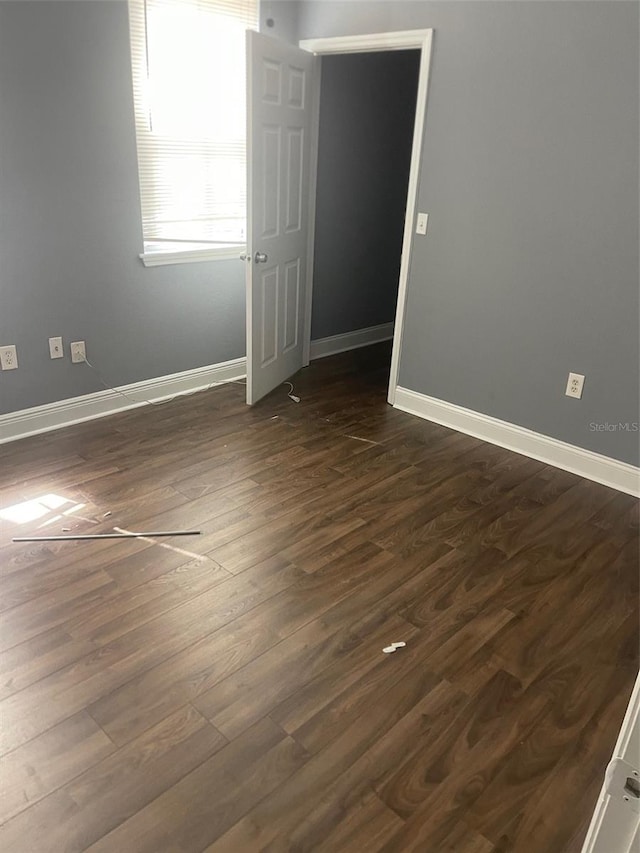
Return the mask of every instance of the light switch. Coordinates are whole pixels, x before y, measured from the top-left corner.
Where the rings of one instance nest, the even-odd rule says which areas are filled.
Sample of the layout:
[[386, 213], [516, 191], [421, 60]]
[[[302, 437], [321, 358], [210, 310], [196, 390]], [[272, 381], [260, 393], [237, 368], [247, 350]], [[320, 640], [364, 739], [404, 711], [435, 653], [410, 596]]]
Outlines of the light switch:
[[425, 235], [427, 230], [428, 217], [428, 213], [418, 213], [417, 218], [416, 233], [421, 235]]

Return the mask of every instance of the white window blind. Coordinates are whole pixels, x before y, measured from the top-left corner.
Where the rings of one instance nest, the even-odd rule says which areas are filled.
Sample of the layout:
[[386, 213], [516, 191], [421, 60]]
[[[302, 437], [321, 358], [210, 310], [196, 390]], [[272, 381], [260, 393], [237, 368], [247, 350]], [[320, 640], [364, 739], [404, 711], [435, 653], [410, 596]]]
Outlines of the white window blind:
[[135, 114], [145, 255], [209, 250], [244, 243], [246, 222], [245, 115], [245, 29], [257, 27], [258, 0], [129, 0], [130, 26]]

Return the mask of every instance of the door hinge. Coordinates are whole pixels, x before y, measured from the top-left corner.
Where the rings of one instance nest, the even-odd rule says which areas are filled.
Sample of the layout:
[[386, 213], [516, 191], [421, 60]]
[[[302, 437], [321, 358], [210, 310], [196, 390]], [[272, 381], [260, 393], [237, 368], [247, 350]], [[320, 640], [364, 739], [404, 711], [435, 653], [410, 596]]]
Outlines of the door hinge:
[[636, 814], [640, 814], [640, 769], [633, 766], [621, 758], [615, 758], [608, 765], [605, 777], [606, 791], [612, 798], [625, 804]]

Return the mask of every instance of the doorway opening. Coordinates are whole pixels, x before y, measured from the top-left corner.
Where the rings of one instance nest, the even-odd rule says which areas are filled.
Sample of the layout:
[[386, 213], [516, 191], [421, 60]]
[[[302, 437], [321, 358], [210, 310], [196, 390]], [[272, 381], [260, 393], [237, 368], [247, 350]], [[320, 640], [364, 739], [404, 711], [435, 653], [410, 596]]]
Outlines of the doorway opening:
[[[351, 190], [352, 197], [359, 201], [367, 185], [374, 196], [355, 216], [374, 225], [365, 241], [357, 227], [350, 233], [362, 263], [371, 260], [376, 243], [384, 243], [391, 229], [375, 234], [375, 224], [391, 204], [391, 194], [401, 213], [400, 186], [406, 192], [392, 345], [387, 400], [394, 405], [397, 384], [410, 256], [416, 216], [416, 197], [428, 84], [432, 29], [302, 41], [299, 48], [250, 30], [247, 34], [247, 250], [243, 255], [246, 265], [247, 305], [247, 404], [252, 405], [310, 362], [312, 321], [316, 199], [318, 186], [320, 103], [320, 66], [323, 56], [407, 52], [397, 65], [414, 63], [413, 51], [419, 54], [418, 79], [411, 77], [409, 101], [416, 99], [407, 186], [405, 164], [393, 192], [381, 177], [383, 167], [392, 166], [402, 145], [391, 145], [371, 174]], [[360, 144], [380, 146], [391, 132], [375, 133], [383, 117], [373, 109], [369, 121], [370, 129]], [[370, 343], [389, 325], [384, 322], [354, 330], [361, 335], [355, 346]], [[375, 314], [375, 297], [357, 306], [357, 310], [384, 320], [391, 312]], [[365, 294], [374, 289], [372, 282], [377, 263], [369, 264], [363, 278]], [[323, 239], [332, 253], [335, 241], [325, 233]], [[375, 191], [384, 185], [383, 200], [378, 202]], [[397, 106], [394, 100], [385, 110], [394, 112]], [[385, 265], [398, 266], [397, 255]], [[389, 88], [384, 81], [377, 84], [382, 91]], [[316, 297], [316, 313], [324, 297]], [[393, 289], [384, 298], [393, 303]], [[347, 171], [356, 172], [355, 159]], [[329, 172], [335, 171], [329, 155]], [[365, 73], [365, 85], [372, 85]], [[315, 324], [322, 323], [320, 312]]]
[[[418, 49], [335, 54], [320, 57], [320, 79], [310, 357], [317, 358], [393, 339], [406, 212], [421, 55]], [[390, 369], [391, 343], [377, 348], [375, 359]]]
[[[411, 250], [417, 211], [416, 205], [420, 163], [427, 101], [433, 29], [426, 29], [301, 40], [300, 47], [315, 54], [323, 60], [330, 55], [348, 56], [375, 53], [389, 54], [396, 51], [419, 55], [419, 62], [408, 183], [406, 194], [405, 211], [395, 313], [392, 332], [392, 346], [387, 399], [390, 404], [394, 405], [398, 378]], [[318, 145], [312, 151], [310, 197], [311, 201], [307, 271], [308, 275], [304, 344], [304, 363], [309, 364], [311, 349], [311, 336], [313, 305], [316, 183], [318, 162]], [[315, 126], [319, 137], [321, 73], [315, 75], [316, 86], [315, 99]]]

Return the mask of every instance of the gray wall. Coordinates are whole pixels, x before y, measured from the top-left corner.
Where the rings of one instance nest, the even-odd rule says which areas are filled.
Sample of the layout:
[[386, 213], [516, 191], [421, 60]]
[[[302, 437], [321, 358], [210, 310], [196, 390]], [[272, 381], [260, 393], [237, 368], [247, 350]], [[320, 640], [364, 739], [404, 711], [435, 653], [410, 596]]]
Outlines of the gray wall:
[[[636, 2], [308, 2], [299, 4], [299, 38], [435, 27], [435, 40], [417, 207], [430, 213], [428, 235], [414, 240], [400, 376], [400, 385], [638, 465], [638, 432], [593, 432], [590, 423], [638, 422], [638, 116], [639, 8]], [[582, 402], [563, 396], [569, 370], [587, 375]]]
[[[299, 3], [295, 0], [260, 0], [260, 24], [259, 29], [267, 35], [273, 36], [292, 43], [297, 44], [297, 24]], [[271, 25], [267, 24], [269, 20]]]
[[124, 384], [243, 356], [245, 352], [245, 312], [244, 269], [239, 260], [145, 268], [138, 257], [142, 244], [129, 52], [127, 9], [125, 2], [0, 2], [0, 345], [17, 344], [19, 370], [0, 373], [0, 412], [12, 411], [99, 390], [101, 386], [86, 365], [72, 365], [69, 359], [50, 361], [47, 337], [62, 335], [65, 341], [86, 340], [88, 357], [111, 383]]
[[[418, 207], [431, 213], [427, 238], [415, 239], [400, 380], [405, 386], [637, 464], [637, 433], [590, 431], [590, 422], [631, 422], [638, 419], [638, 8], [637, 2], [486, 2], [273, 3], [274, 33], [284, 38], [322, 36], [433, 26], [436, 32]], [[100, 385], [85, 367], [48, 359], [47, 338], [86, 339], [89, 356], [113, 383], [123, 384], [244, 355], [244, 269], [235, 261], [144, 269], [137, 257], [141, 241], [126, 5], [122, 2], [0, 2], [0, 344], [17, 344], [20, 370], [0, 373], [0, 413], [96, 391]], [[582, 402], [563, 397], [568, 370], [587, 374]]]
[[416, 51], [326, 56], [322, 58], [312, 323], [312, 340], [393, 321], [395, 313], [415, 111], [420, 53]]

